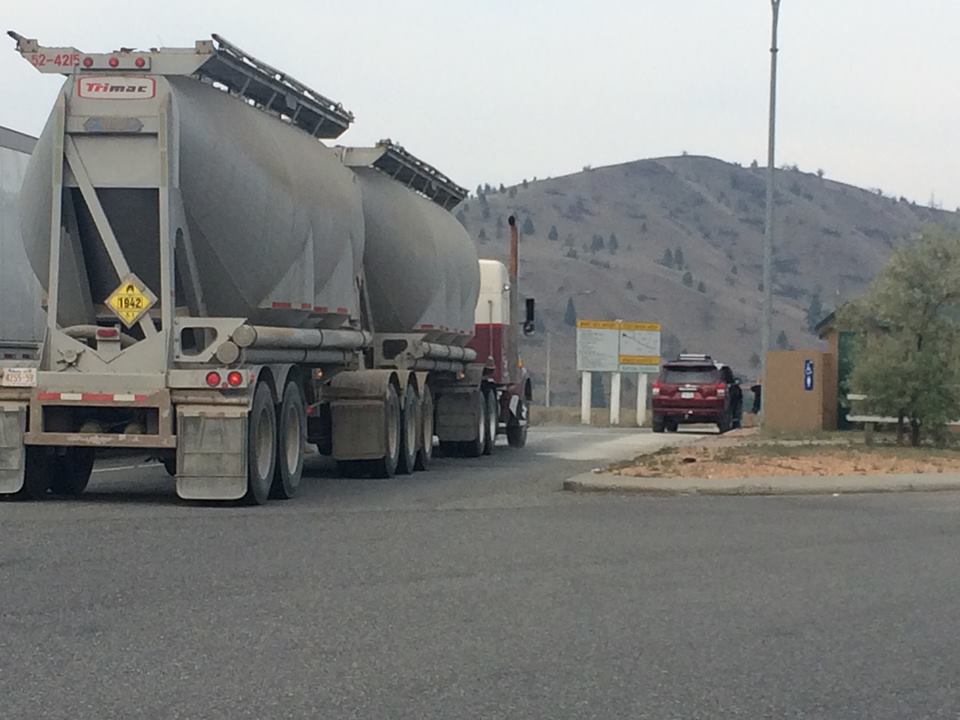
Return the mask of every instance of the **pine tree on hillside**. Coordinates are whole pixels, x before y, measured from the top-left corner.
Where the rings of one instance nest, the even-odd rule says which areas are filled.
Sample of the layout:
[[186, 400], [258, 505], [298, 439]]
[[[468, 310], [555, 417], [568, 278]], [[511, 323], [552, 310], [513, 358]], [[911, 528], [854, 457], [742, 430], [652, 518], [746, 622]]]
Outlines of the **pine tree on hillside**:
[[664, 252], [664, 254], [659, 264], [669, 268], [674, 268], [674, 256], [672, 250], [668, 248]]
[[560, 238], [557, 230], [556, 225], [551, 225], [548, 235], [548, 239], [552, 241], [556, 241]]
[[619, 248], [619, 242], [615, 233], [611, 233], [608, 242], [607, 247], [610, 254], [615, 254]]
[[568, 301], [565, 312], [564, 321], [568, 326], [575, 327], [577, 322], [577, 313], [572, 296]]
[[533, 236], [535, 233], [535, 228], [533, 223], [529, 216], [525, 220], [522, 229], [523, 234], [529, 236]]

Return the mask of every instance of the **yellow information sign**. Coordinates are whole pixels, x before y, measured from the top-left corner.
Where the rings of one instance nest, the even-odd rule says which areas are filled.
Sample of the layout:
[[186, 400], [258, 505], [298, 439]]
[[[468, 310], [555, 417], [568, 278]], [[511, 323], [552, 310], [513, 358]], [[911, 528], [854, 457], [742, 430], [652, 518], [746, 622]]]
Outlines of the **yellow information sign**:
[[577, 328], [582, 329], [593, 329], [616, 330], [620, 328], [620, 322], [615, 320], [610, 321], [602, 320], [577, 320]]
[[106, 304], [128, 328], [133, 327], [150, 309], [156, 302], [157, 298], [135, 274], [131, 273], [126, 276], [118, 287], [106, 300]]

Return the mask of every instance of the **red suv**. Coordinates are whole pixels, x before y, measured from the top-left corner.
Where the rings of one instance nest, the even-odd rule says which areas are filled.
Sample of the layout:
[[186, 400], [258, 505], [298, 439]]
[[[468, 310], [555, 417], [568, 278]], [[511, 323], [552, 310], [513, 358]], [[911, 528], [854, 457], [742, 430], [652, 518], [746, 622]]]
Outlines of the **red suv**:
[[682, 423], [716, 423], [721, 433], [740, 426], [742, 414], [742, 393], [738, 380], [728, 366], [714, 361], [707, 355], [682, 354], [676, 361], [665, 363], [652, 389], [653, 430], [658, 433], [666, 431], [675, 432]]

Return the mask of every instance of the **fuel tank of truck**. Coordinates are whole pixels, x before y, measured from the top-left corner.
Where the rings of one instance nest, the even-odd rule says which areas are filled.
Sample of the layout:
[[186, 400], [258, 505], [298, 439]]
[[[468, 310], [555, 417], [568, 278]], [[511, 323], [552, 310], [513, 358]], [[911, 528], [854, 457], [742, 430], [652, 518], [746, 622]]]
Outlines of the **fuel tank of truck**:
[[364, 257], [364, 266], [373, 319], [376, 331], [395, 333], [422, 331], [431, 339], [459, 345], [465, 344], [473, 334], [474, 316], [479, 290], [479, 266], [475, 246], [465, 229], [448, 211], [373, 168], [355, 168], [361, 183], [366, 234]]
[[[123, 100], [81, 97], [78, 80], [68, 79], [62, 90], [67, 128], [108, 219], [132, 271], [159, 296], [160, 241], [158, 198], [163, 158], [155, 130], [168, 114], [171, 206], [185, 227], [170, 227], [177, 265], [177, 305], [196, 315], [244, 317], [263, 324], [289, 326], [335, 326], [359, 314], [358, 280], [363, 262], [364, 222], [359, 179], [325, 146], [305, 132], [226, 93], [190, 77], [157, 76], [153, 97]], [[119, 282], [95, 223], [70, 171], [64, 174], [63, 242], [59, 321], [61, 325], [91, 323]], [[35, 275], [47, 287], [49, 258], [54, 142], [57, 126], [55, 109], [29, 162], [20, 197], [23, 242]], [[130, 133], [84, 132], [94, 117], [99, 127], [141, 125], [144, 130]], [[185, 292], [190, 281], [198, 285], [199, 294]], [[196, 272], [186, 272], [188, 251]]]

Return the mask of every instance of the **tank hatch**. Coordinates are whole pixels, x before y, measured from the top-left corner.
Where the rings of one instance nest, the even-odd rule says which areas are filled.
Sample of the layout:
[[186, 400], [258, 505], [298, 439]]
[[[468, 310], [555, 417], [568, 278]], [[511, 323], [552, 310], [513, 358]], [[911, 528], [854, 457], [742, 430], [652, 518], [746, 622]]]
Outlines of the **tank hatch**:
[[454, 182], [434, 167], [405, 150], [402, 146], [388, 139], [379, 141], [374, 148], [338, 147], [342, 162], [349, 167], [372, 167], [426, 197], [447, 210], [451, 210], [467, 197], [468, 191]]

